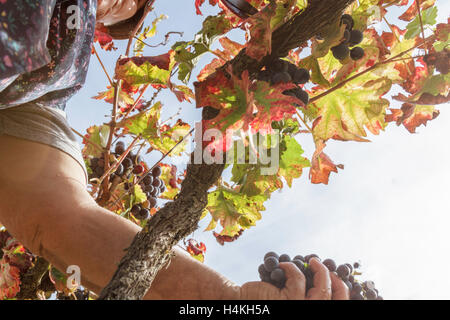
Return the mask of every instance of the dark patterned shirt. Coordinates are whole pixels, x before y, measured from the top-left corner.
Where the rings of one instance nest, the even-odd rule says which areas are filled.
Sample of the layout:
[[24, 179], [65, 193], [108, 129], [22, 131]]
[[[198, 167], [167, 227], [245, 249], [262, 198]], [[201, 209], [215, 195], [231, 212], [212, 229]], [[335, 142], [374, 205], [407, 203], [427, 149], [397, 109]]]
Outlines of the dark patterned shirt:
[[97, 0], [0, 0], [0, 110], [31, 102], [40, 105], [55, 107], [64, 110], [66, 103], [84, 84], [91, 54], [91, 46], [94, 35]]

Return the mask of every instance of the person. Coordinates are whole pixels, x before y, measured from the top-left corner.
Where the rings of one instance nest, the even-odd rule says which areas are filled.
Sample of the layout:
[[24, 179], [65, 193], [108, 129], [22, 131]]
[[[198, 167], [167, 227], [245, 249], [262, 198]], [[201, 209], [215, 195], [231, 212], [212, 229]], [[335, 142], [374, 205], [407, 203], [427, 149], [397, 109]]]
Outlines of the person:
[[[67, 122], [64, 111], [66, 103], [83, 85], [88, 67], [96, 22], [103, 23], [115, 39], [125, 39], [141, 17], [146, 0], [50, 0], [28, 1], [0, 0], [0, 220], [10, 233], [35, 254], [43, 257], [64, 272], [70, 264], [81, 268], [82, 285], [98, 294], [112, 277], [126, 249], [140, 229], [137, 225], [97, 205], [87, 191], [86, 171], [79, 146]], [[314, 286], [305, 297], [305, 276], [291, 263], [280, 263], [287, 276], [286, 288], [280, 290], [268, 283], [257, 281], [237, 285], [210, 268], [192, 258], [183, 250], [174, 248], [175, 255], [169, 266], [158, 273], [145, 299], [348, 299], [349, 293], [346, 285], [317, 259], [312, 259], [311, 266], [314, 273]], [[79, 20], [73, 19], [73, 4], [78, 8]]]

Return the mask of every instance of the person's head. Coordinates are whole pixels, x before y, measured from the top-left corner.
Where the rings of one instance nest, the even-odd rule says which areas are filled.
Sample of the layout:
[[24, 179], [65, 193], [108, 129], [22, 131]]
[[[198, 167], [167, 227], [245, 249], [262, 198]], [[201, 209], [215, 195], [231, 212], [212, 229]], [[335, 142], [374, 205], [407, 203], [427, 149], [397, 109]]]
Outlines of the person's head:
[[142, 17], [144, 13], [146, 3], [151, 0], [98, 0], [97, 13], [97, 22], [104, 24], [107, 29], [109, 34], [115, 39], [128, 39], [131, 31], [133, 30]]

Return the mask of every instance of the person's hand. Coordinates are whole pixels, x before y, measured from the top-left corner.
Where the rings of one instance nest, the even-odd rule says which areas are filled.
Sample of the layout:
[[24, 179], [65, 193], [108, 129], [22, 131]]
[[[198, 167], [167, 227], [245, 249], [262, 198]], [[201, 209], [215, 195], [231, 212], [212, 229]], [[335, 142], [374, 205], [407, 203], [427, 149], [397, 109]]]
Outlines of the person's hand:
[[310, 266], [314, 276], [314, 287], [309, 290], [307, 295], [305, 294], [306, 288], [306, 280], [304, 275], [293, 263], [287, 262], [280, 263], [280, 267], [285, 271], [286, 279], [286, 283], [284, 289], [279, 289], [269, 283], [258, 281], [252, 282], [248, 282], [241, 286], [240, 293], [240, 298], [244, 300], [325, 300], [349, 300], [349, 290], [342, 280], [334, 273], [330, 273], [326, 266], [313, 257], [310, 261]]

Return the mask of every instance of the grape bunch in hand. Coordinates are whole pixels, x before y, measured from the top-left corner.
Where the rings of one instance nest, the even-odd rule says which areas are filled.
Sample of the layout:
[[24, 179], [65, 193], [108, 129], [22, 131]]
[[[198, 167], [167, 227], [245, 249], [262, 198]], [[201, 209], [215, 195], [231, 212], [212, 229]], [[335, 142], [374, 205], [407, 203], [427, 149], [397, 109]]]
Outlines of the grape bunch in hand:
[[[312, 254], [304, 256], [300, 255], [296, 255], [292, 260], [288, 254], [279, 255], [274, 252], [267, 252], [264, 257], [264, 263], [259, 266], [258, 270], [261, 281], [269, 283], [280, 289], [285, 288], [286, 279], [285, 272], [280, 266], [280, 262], [290, 262], [296, 265], [299, 270], [304, 274], [306, 281], [306, 296], [309, 290], [314, 287], [314, 275], [310, 266], [310, 260], [313, 258], [320, 259], [316, 254]], [[375, 286], [374, 281], [362, 281], [356, 278], [362, 274], [357, 271], [360, 266], [358, 262], [352, 265], [348, 263], [337, 265], [333, 259], [325, 259], [322, 263], [327, 267], [329, 271], [334, 273], [345, 283], [349, 290], [351, 300], [383, 300]]]

